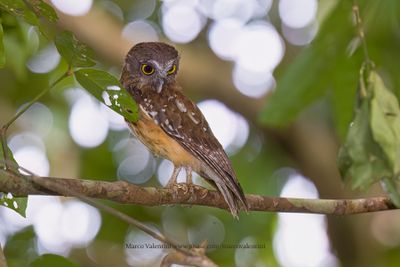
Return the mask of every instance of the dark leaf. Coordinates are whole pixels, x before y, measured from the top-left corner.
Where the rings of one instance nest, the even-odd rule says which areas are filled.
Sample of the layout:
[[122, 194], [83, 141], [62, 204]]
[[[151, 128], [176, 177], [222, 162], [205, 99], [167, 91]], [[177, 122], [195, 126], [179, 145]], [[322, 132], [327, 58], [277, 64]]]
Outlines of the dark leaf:
[[364, 99], [360, 108], [357, 112], [354, 120], [350, 126], [345, 143], [341, 148], [338, 157], [338, 165], [343, 177], [350, 182], [353, 188], [360, 188], [364, 189], [374, 182], [378, 181], [384, 177], [391, 177], [392, 173], [384, 157], [383, 152], [373, 139], [370, 127], [370, 105], [368, 99]]
[[382, 186], [384, 190], [388, 195], [391, 200], [396, 207], [400, 208], [400, 196], [395, 180], [392, 178], [385, 178], [383, 179], [382, 180]]
[[30, 267], [53, 267], [55, 266], [60, 267], [79, 267], [79, 265], [73, 262], [68, 259], [58, 255], [52, 254], [44, 254], [33, 261], [29, 266]]
[[332, 78], [332, 88], [330, 98], [333, 115], [336, 131], [340, 138], [344, 140], [347, 134], [348, 126], [353, 119], [354, 107], [356, 103], [356, 95], [359, 78], [359, 60], [355, 60], [355, 57], [359, 57], [360, 53], [353, 55], [353, 59], [345, 58], [338, 62], [338, 67], [334, 70], [333, 74], [336, 78]]
[[1, 193], [0, 191], [0, 205], [7, 207], [15, 211], [23, 217], [26, 217], [27, 199], [26, 197], [12, 197], [14, 196], [10, 193]]
[[77, 80], [85, 89], [100, 101], [121, 115], [126, 119], [135, 122], [138, 118], [138, 109], [137, 105], [133, 99], [126, 90], [115, 77], [104, 71], [93, 69], [80, 69], [74, 73]]
[[32, 25], [37, 26], [39, 25], [39, 21], [37, 17], [25, 4], [22, 0], [0, 0], [0, 9], [1, 9], [17, 17], [19, 17], [23, 19], [28, 23]]
[[[0, 205], [7, 207], [15, 211], [25, 218], [25, 214], [27, 205], [27, 198], [25, 197], [19, 197], [17, 198], [13, 197], [11, 193], [4, 193], [0, 192]], [[6, 147], [7, 151], [7, 162], [9, 162], [9, 164], [10, 168], [14, 168], [18, 166], [15, 160], [11, 151], [8, 147]], [[0, 167], [3, 171], [4, 165], [5, 167], [5, 162], [3, 150], [3, 147], [0, 143]], [[0, 180], [5, 179], [5, 175], [7, 175], [2, 171], [0, 171]]]
[[370, 121], [373, 138], [380, 146], [385, 153], [385, 157], [388, 161], [393, 173], [398, 175], [400, 172], [400, 110], [398, 101], [395, 95], [389, 90], [385, 86], [382, 80], [376, 72], [371, 72], [369, 79], [369, 83], [373, 94], [371, 101], [371, 117]]
[[[340, 1], [325, 21], [318, 35], [311, 45], [305, 48], [291, 64], [284, 71], [282, 75], [277, 74], [277, 86], [276, 90], [268, 100], [261, 114], [261, 118], [262, 122], [271, 126], [280, 127], [287, 125], [295, 119], [299, 113], [322, 96], [326, 95], [327, 90], [335, 86], [334, 90], [340, 90], [337, 95], [346, 94], [350, 91], [354, 94], [355, 87], [357, 80], [348, 79], [343, 85], [341, 73], [357, 73], [359, 64], [359, 59], [354, 57], [345, 51], [347, 47], [354, 35], [354, 28], [349, 17], [349, 9], [351, 12], [351, 2], [347, 1]], [[338, 119], [349, 122], [349, 117], [339, 113]], [[349, 61], [354, 61], [354, 64], [345, 64]]]
[[28, 0], [28, 2], [30, 6], [33, 11], [39, 18], [43, 18], [49, 21], [50, 22], [56, 22], [58, 19], [57, 13], [55, 11], [50, 5], [46, 3], [42, 0]]
[[55, 40], [55, 44], [58, 50], [61, 55], [67, 62], [71, 67], [90, 67], [96, 64], [93, 58], [93, 52], [88, 46], [76, 39], [72, 33], [68, 31], [64, 31], [56, 36]]

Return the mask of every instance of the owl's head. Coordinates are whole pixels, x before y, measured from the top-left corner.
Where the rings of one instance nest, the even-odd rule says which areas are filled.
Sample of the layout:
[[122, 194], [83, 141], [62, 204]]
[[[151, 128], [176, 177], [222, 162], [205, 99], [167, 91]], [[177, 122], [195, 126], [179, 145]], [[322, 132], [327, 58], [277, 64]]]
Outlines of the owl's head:
[[122, 81], [132, 81], [140, 88], [144, 87], [151, 88], [160, 93], [167, 84], [174, 81], [179, 67], [179, 58], [177, 50], [173, 47], [167, 44], [159, 42], [144, 42], [135, 45], [128, 53], [126, 57], [122, 75]]

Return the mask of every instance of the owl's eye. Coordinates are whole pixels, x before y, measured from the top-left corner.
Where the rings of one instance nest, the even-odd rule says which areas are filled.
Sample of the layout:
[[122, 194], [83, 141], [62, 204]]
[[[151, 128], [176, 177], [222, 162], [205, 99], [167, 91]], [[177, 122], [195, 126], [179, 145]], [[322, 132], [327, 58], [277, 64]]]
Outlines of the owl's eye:
[[168, 70], [167, 74], [168, 72], [168, 75], [175, 73], [176, 69], [176, 65], [174, 65]]
[[155, 69], [151, 66], [147, 64], [142, 64], [141, 67], [141, 71], [146, 75], [150, 75], [154, 73]]

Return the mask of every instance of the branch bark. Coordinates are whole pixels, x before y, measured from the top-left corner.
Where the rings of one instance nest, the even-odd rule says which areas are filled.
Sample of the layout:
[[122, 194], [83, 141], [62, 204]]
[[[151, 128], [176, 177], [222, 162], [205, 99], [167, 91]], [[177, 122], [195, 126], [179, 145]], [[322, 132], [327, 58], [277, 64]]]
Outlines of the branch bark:
[[[113, 182], [51, 177], [37, 177], [26, 179], [20, 179], [9, 172], [2, 170], [0, 173], [0, 191], [5, 192], [11, 192], [14, 196], [19, 197], [30, 195], [55, 195], [72, 196], [81, 195], [87, 197], [110, 200], [120, 203], [147, 206], [176, 205], [196, 205], [213, 207], [228, 210], [227, 205], [220, 193], [216, 191], [207, 189], [196, 185], [180, 184], [171, 188], [142, 187], [123, 181], [117, 181]], [[376, 197], [356, 199], [315, 199], [287, 198], [263, 196], [259, 195], [247, 194], [246, 196], [249, 206], [250, 211], [284, 212], [303, 213], [307, 213], [341, 215], [346, 215], [397, 209], [387, 197]], [[57, 188], [53, 192], [46, 188], [52, 188], [56, 182]]]

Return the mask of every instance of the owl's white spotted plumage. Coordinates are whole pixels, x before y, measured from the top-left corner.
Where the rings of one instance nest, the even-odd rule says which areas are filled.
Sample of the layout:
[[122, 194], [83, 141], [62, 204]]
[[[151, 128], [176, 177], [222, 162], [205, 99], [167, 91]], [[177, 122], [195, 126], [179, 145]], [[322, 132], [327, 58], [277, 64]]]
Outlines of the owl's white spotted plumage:
[[246, 199], [229, 160], [223, 148], [213, 134], [205, 118], [197, 106], [183, 94], [181, 89], [176, 80], [176, 75], [179, 68], [179, 59], [177, 51], [171, 46], [163, 43], [139, 43], [131, 49], [126, 58], [121, 78], [121, 82], [131, 94], [140, 107], [140, 117], [138, 121], [133, 123], [128, 123], [133, 132], [154, 154], [171, 160], [175, 168], [170, 185], [176, 182], [177, 170], [182, 167], [186, 169], [188, 176], [194, 170], [216, 187], [222, 194], [232, 214], [236, 217], [240, 209], [248, 210]]

